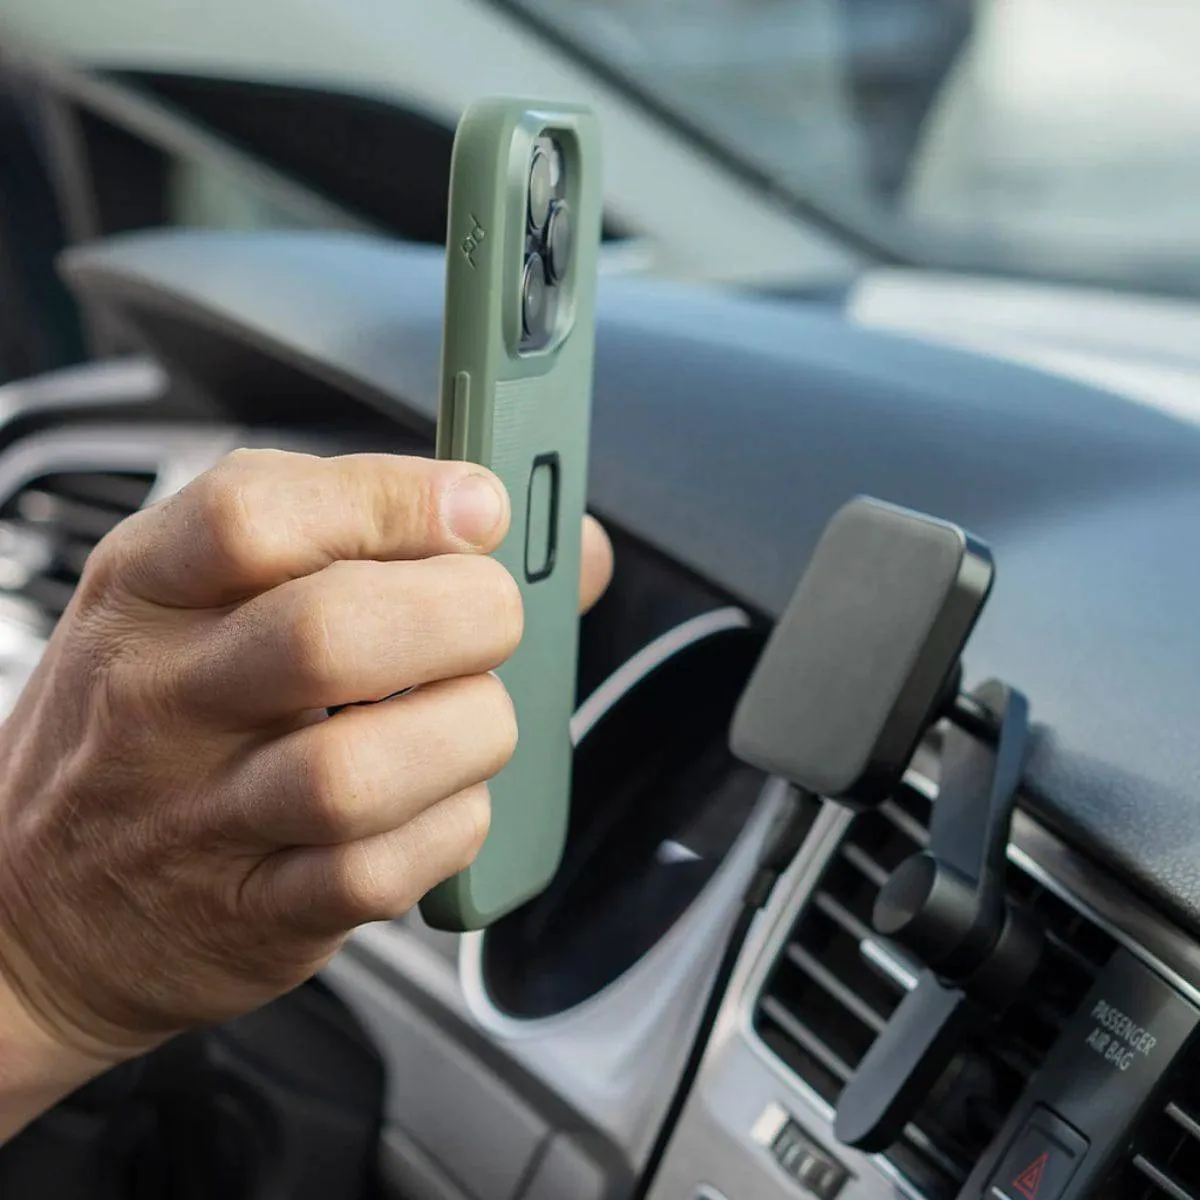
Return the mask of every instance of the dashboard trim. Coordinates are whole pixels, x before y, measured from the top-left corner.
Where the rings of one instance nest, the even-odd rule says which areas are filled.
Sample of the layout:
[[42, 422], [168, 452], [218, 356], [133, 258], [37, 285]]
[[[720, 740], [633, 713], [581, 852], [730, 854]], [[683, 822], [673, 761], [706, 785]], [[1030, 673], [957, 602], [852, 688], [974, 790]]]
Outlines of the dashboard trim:
[[237, 429], [182, 425], [148, 428], [130, 424], [82, 424], [36, 432], [7, 448], [0, 455], [0, 497], [6, 498], [39, 474], [49, 470], [139, 470], [154, 474], [155, 483], [143, 508], [175, 492], [238, 444]]
[[100, 363], [66, 367], [27, 379], [16, 380], [0, 386], [0, 430], [20, 419], [35, 414], [50, 414], [112, 406], [135, 408], [162, 399], [168, 389], [168, 377], [165, 371], [148, 358], [130, 357]]
[[[6, 500], [22, 486], [46, 471], [97, 470], [135, 470], [154, 474], [154, 484], [145, 504], [150, 504], [178, 490], [237, 444], [236, 430], [229, 427], [207, 428], [183, 425], [169, 427], [82, 423], [38, 431], [0, 450], [0, 501]], [[6, 717], [41, 658], [50, 634], [44, 619], [22, 596], [6, 595], [0, 617], [0, 720]], [[122, 366], [111, 372], [102, 372], [98, 391], [88, 393], [77, 373], [66, 375], [64, 390], [51, 389], [44, 405], [36, 387], [13, 389], [33, 409], [112, 403], [125, 385], [143, 385], [147, 401], [156, 383], [156, 375]], [[9, 413], [2, 412], [11, 389], [0, 389], [0, 424]]]

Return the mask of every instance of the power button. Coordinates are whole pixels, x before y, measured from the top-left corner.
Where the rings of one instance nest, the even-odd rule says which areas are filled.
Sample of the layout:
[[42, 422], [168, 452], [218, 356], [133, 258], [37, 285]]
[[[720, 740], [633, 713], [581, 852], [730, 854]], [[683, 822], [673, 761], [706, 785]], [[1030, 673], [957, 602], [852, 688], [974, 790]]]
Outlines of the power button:
[[1060, 1200], [1088, 1149], [1089, 1143], [1075, 1130], [1047, 1108], [1039, 1106], [1012, 1142], [991, 1182], [988, 1194], [991, 1200]]

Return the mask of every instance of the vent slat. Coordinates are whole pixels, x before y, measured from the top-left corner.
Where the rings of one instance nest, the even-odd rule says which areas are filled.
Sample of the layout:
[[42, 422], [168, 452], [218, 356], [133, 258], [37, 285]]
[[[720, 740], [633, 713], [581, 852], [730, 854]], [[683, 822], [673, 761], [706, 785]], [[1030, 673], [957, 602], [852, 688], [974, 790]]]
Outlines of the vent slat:
[[1200, 1123], [1191, 1114], [1186, 1111], [1176, 1102], [1172, 1101], [1168, 1103], [1165, 1109], [1166, 1115], [1184, 1130], [1194, 1139], [1200, 1142]]
[[24, 595], [42, 609], [57, 618], [63, 614], [72, 599], [75, 589], [75, 584], [45, 576], [35, 576], [29, 580], [23, 589]]
[[69, 604], [87, 560], [98, 542], [146, 502], [156, 478], [150, 473], [114, 471], [78, 471], [44, 474], [25, 483], [0, 506], [0, 593], [29, 608], [45, 624], [54, 625]]
[[857, 942], [871, 939], [876, 936], [870, 929], [843, 905], [826, 891], [818, 891], [814, 897], [814, 902], [818, 908], [828, 916]]
[[877, 1034], [886, 1026], [886, 1020], [842, 983], [833, 973], [825, 968], [810, 954], [797, 944], [793, 943], [787, 947], [788, 958], [793, 964], [816, 982], [845, 1008]]
[[923, 849], [928, 845], [929, 839], [927, 827], [922, 825], [918, 820], [892, 800], [886, 800], [879, 806], [879, 812], [904, 835]]
[[1196, 1115], [1200, 1094], [1196, 1081], [1194, 1060], [1188, 1055], [1178, 1064], [1175, 1076], [1168, 1088], [1168, 1097], [1161, 1106], [1143, 1117], [1132, 1132], [1130, 1149], [1118, 1171], [1116, 1193], [1124, 1194], [1136, 1185], [1140, 1190], [1139, 1200], [1200, 1200], [1200, 1119]]
[[1197, 1200], [1197, 1194], [1184, 1186], [1169, 1174], [1139, 1153], [1132, 1160], [1132, 1167], [1173, 1200]]
[[1100, 964], [1095, 963], [1052, 928], [1046, 928], [1045, 933], [1046, 939], [1053, 947], [1056, 953], [1068, 960], [1078, 968], [1091, 972], [1095, 972]]
[[771, 998], [762, 1001], [762, 1011], [790, 1037], [844, 1083], [848, 1080], [853, 1072], [851, 1067], [805, 1026], [781, 1003]]
[[878, 889], [882, 887], [889, 874], [885, 868], [871, 857], [865, 850], [847, 841], [841, 848], [841, 855], [872, 884]]
[[81, 576], [87, 561], [95, 547], [96, 543], [91, 541], [68, 540], [60, 544], [57, 551], [58, 560], [76, 580]]
[[148, 483], [149, 477], [145, 475], [98, 471], [62, 473], [53, 476], [54, 488], [57, 493], [78, 501], [124, 514], [128, 514], [140, 508], [145, 502], [149, 488]]
[[1006, 1045], [998, 1042], [991, 1047], [991, 1052], [995, 1059], [1010, 1070], [1024, 1077], [1031, 1076], [1038, 1066], [1039, 1057], [1028, 1045]]
[[[904, 787], [891, 801], [854, 817], [795, 925], [758, 1001], [755, 1020], [767, 1046], [834, 1108], [845, 1083], [910, 986], [917, 970], [905, 953], [870, 929], [871, 912], [880, 887], [901, 861], [927, 844], [931, 803], [922, 793]], [[894, 1165], [919, 1191], [932, 1198], [953, 1196], [997, 1132], [1068, 1019], [1083, 1000], [1114, 943], [1067, 902], [1015, 867], [1009, 871], [1013, 901], [1034, 911], [1050, 932], [1044, 958], [1033, 983], [989, 1035], [973, 1039], [942, 1083], [914, 1116], [900, 1142], [887, 1152]]]
[[961, 1183], [965, 1178], [965, 1172], [959, 1163], [944, 1153], [920, 1127], [910, 1123], [905, 1130], [905, 1139], [939, 1168], [946, 1177]]
[[89, 505], [49, 491], [31, 489], [21, 495], [19, 514], [33, 528], [50, 527], [58, 536], [98, 541], [115, 527], [127, 513]]

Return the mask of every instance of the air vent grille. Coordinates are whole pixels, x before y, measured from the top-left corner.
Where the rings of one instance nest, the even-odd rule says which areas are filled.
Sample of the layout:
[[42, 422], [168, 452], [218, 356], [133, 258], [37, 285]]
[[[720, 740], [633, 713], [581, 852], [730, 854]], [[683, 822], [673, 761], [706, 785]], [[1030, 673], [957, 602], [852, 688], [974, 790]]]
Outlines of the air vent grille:
[[1121, 1200], [1200, 1200], [1200, 1080], [1195, 1079], [1195, 1064], [1193, 1059], [1184, 1065], [1162, 1106], [1138, 1124], [1131, 1148], [1117, 1172], [1099, 1194]]
[[[926, 844], [931, 804], [922, 792], [905, 784], [880, 810], [856, 815], [794, 929], [760, 997], [754, 1018], [760, 1038], [823, 1100], [833, 1107], [848, 1079], [913, 982], [917, 969], [900, 949], [879, 938], [870, 927], [874, 900], [885, 878], [906, 857]], [[1049, 948], [1033, 984], [995, 1032], [979, 1045], [967, 1045], [889, 1155], [898, 1168], [929, 1195], [952, 1195], [995, 1134], [1029, 1078], [1083, 998], [1114, 947], [1110, 938], [1073, 908], [1029, 876], [1010, 871], [1012, 897], [1037, 913], [1048, 933]]]
[[0, 593], [23, 600], [52, 625], [62, 615], [76, 588], [87, 557], [105, 534], [144, 504], [155, 481], [151, 473], [108, 471], [46, 473], [25, 483], [0, 506]]

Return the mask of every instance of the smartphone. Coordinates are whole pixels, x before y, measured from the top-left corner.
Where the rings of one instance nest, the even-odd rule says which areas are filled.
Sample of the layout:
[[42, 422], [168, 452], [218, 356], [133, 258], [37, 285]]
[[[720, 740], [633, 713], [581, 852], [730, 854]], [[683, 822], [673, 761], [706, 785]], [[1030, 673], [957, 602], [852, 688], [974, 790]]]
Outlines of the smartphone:
[[601, 226], [601, 167], [598, 122], [584, 107], [494, 98], [471, 105], [459, 124], [452, 154], [442, 372], [437, 434], [437, 457], [481, 463], [503, 480], [512, 501], [512, 526], [495, 556], [512, 573], [524, 595], [525, 633], [518, 651], [497, 671], [515, 703], [520, 741], [512, 760], [491, 783], [492, 819], [489, 835], [475, 864], [430, 892], [420, 905], [424, 918], [435, 927], [457, 931], [484, 928], [545, 889], [556, 871], [564, 851], [571, 786], [572, 749], [569, 726], [575, 700], [578, 642], [581, 521], [585, 510], [593, 364], [595, 289]]

